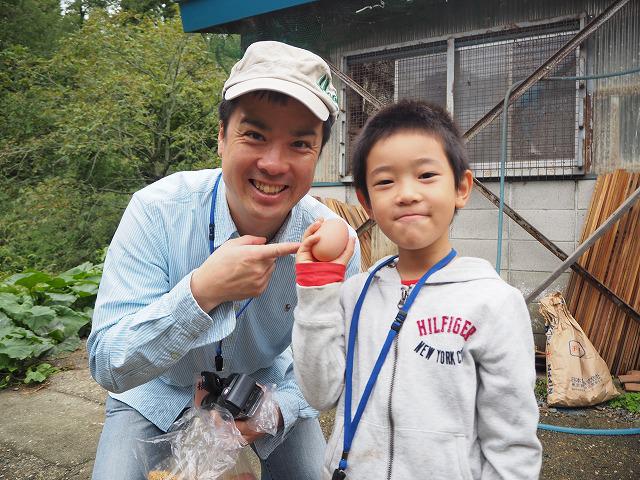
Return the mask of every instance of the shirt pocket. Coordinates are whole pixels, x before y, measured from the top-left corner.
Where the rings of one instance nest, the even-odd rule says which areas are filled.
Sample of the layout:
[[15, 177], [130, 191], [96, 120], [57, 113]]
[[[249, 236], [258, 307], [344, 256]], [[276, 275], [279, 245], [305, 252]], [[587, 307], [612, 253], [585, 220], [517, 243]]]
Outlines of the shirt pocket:
[[418, 430], [414, 429], [395, 428], [394, 433], [394, 444], [393, 479], [412, 478], [423, 478], [426, 474], [430, 478], [458, 478], [464, 480], [473, 480], [469, 460], [469, 444], [464, 434]]
[[[473, 480], [469, 462], [469, 451], [468, 442], [463, 434], [448, 433], [396, 427], [393, 432], [393, 449], [390, 448], [390, 428], [361, 421], [349, 455], [349, 465], [347, 471], [347, 478], [366, 478], [387, 480], [391, 465], [391, 480], [419, 479], [423, 478], [440, 479]], [[333, 470], [339, 461], [342, 450], [340, 444], [331, 455]]]

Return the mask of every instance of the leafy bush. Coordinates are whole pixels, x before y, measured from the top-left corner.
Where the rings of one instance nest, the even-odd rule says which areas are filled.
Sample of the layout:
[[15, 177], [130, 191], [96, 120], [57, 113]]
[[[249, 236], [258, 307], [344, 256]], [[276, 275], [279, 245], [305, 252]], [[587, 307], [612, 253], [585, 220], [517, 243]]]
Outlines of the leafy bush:
[[612, 407], [625, 409], [631, 412], [638, 413], [640, 412], [640, 393], [626, 392], [612, 400], [608, 402], [608, 405]]
[[537, 398], [541, 400], [546, 402], [547, 398], [547, 382], [546, 378], [537, 378], [536, 381], [534, 390], [536, 397]]
[[102, 273], [102, 264], [94, 265], [87, 262], [58, 275], [52, 275], [39, 271], [28, 271], [10, 276], [0, 283], [0, 388], [4, 388], [15, 382], [40, 383], [57, 370], [49, 364], [41, 361], [44, 356], [53, 356], [60, 353], [72, 351], [80, 347], [80, 335], [87, 332], [91, 321], [92, 310]]
[[67, 179], [53, 178], [26, 185], [16, 185], [12, 182], [0, 178], [0, 261], [0, 277], [27, 269], [33, 269], [51, 272], [66, 270], [84, 261], [98, 261], [94, 253], [101, 247], [109, 243], [130, 196], [106, 192], [95, 192], [87, 187]]

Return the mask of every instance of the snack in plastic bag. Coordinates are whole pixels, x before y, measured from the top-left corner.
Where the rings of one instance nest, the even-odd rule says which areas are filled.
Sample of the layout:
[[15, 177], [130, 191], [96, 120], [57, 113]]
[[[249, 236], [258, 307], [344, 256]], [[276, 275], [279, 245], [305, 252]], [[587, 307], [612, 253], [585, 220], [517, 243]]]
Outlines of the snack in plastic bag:
[[[239, 454], [245, 443], [230, 413], [224, 409], [216, 408], [209, 410], [198, 408], [189, 408], [174, 424], [171, 431], [166, 434], [141, 442], [142, 446], [141, 459], [145, 464], [149, 480], [218, 480], [224, 472], [234, 466]], [[163, 461], [158, 465], [147, 465], [149, 456], [143, 454], [145, 449], [168, 441], [171, 447], [171, 456]]]
[[[245, 421], [247, 426], [254, 431], [275, 435], [277, 431], [279, 418], [277, 405], [273, 398], [274, 386], [258, 386], [250, 376], [233, 374], [227, 379], [221, 378], [214, 374], [206, 375], [204, 371], [202, 376], [197, 383], [194, 406], [186, 410], [182, 416], [175, 422], [168, 433], [146, 440], [140, 440], [136, 455], [143, 464], [148, 480], [254, 480], [255, 476], [245, 457], [239, 455], [246, 443], [235, 423], [236, 419]], [[171, 455], [156, 464], [149, 463], [158, 447], [164, 444], [170, 446]], [[227, 408], [224, 408], [220, 405], [231, 407], [235, 415]]]

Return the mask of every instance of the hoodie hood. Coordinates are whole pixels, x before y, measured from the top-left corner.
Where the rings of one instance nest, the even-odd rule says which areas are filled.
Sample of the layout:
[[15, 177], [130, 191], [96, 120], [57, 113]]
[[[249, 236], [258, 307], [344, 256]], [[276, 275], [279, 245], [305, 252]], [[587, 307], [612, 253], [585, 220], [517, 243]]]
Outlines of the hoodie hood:
[[[464, 257], [456, 256], [449, 264], [442, 269], [436, 272], [427, 280], [426, 284], [442, 284], [485, 279], [500, 279], [500, 277], [490, 263], [486, 260], [474, 257]], [[395, 267], [397, 260], [378, 271], [376, 277], [383, 281], [391, 281], [395, 283], [400, 281], [399, 275]], [[377, 262], [367, 270], [370, 272], [382, 263], [388, 260], [392, 256], [387, 256]]]

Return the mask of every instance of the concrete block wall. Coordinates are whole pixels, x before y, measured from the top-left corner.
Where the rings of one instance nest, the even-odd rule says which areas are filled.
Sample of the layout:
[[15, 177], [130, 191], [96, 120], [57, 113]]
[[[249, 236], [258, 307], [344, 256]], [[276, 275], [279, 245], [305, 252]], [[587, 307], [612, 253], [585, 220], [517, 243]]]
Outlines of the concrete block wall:
[[[596, 180], [547, 180], [531, 182], [510, 182], [505, 185], [505, 202], [566, 253], [571, 254], [580, 243], [584, 221], [586, 217]], [[543, 282], [562, 262], [515, 222], [505, 215], [503, 229], [503, 242], [501, 260], [501, 275], [504, 280], [522, 291], [524, 296]], [[496, 264], [498, 209], [478, 191], [474, 191], [470, 203], [456, 215], [451, 230], [452, 243], [461, 255], [477, 256], [488, 260], [492, 265]], [[529, 306], [536, 343], [539, 349], [544, 350], [544, 322], [538, 311], [538, 304], [534, 302]], [[556, 279], [541, 295], [557, 290], [564, 291], [570, 276], [569, 270]], [[499, 195], [499, 183], [484, 183], [494, 194]]]
[[[545, 180], [547, 181], [510, 182], [505, 185], [505, 202], [566, 253], [571, 254], [579, 244], [595, 180]], [[560, 265], [561, 261], [505, 214], [503, 228], [503, 241], [501, 263], [501, 274], [506, 281], [518, 288], [526, 295], [541, 283], [553, 271]], [[458, 212], [451, 227], [451, 240], [462, 255], [480, 256], [495, 265], [497, 250], [498, 209], [478, 191], [474, 191], [466, 207]], [[557, 279], [547, 290], [565, 289], [569, 276], [568, 272]], [[494, 182], [485, 184], [494, 194], [499, 195], [499, 183]]]

